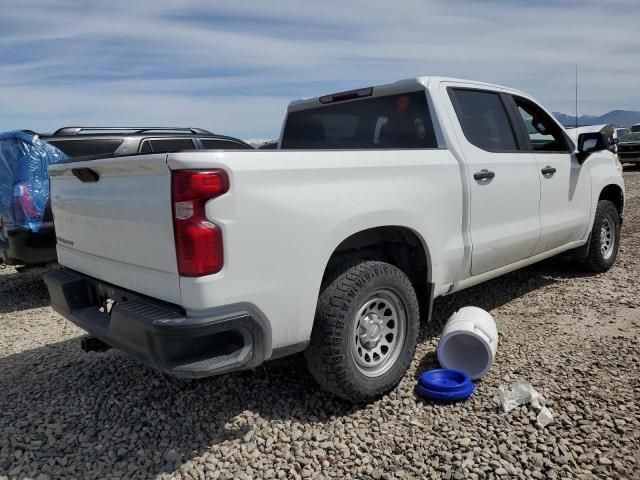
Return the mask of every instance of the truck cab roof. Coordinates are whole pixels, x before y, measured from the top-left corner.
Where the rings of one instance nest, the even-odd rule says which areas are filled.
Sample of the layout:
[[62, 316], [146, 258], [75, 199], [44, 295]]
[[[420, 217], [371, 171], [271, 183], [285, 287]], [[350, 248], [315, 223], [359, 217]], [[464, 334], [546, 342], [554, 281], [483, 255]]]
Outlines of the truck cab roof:
[[471, 80], [452, 77], [424, 76], [419, 76], [400, 80], [394, 82], [328, 94], [316, 97], [312, 97], [294, 100], [288, 106], [288, 112], [296, 111], [323, 106], [339, 101], [355, 100], [359, 98], [383, 96], [426, 89], [431, 85], [435, 85], [442, 82], [463, 83], [471, 86], [503, 91], [517, 94], [525, 97], [529, 97], [525, 93], [506, 86]]

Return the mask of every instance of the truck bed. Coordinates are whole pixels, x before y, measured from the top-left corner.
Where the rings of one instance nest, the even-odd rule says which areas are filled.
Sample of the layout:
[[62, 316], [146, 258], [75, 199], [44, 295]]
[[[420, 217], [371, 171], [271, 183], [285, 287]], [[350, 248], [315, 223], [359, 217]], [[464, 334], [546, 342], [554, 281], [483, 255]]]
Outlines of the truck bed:
[[[199, 315], [221, 305], [247, 302], [257, 307], [286, 334], [277, 341], [285, 345], [308, 338], [310, 324], [298, 319], [311, 318], [326, 263], [337, 246], [352, 234], [375, 225], [405, 225], [418, 231], [434, 231], [428, 245], [440, 261], [432, 266], [432, 276], [452, 276], [451, 272], [440, 271], [441, 265], [459, 264], [463, 243], [460, 226], [463, 196], [458, 163], [448, 150], [379, 151], [373, 154], [369, 151], [247, 151], [186, 152], [102, 160], [50, 167], [52, 198], [57, 230], [59, 262], [66, 267], [129, 290], [183, 306], [191, 315]], [[218, 273], [201, 277], [184, 277], [177, 273], [170, 192], [170, 171], [183, 169], [222, 169], [228, 173], [230, 183], [229, 192], [206, 203], [206, 216], [221, 228], [224, 241], [224, 268]], [[97, 182], [80, 182], [70, 170], [87, 167], [101, 175]], [[424, 188], [424, 178], [437, 178], [428, 189]], [[425, 205], [439, 205], [428, 215], [424, 214]], [[427, 227], [435, 222], [441, 227], [435, 230]]]

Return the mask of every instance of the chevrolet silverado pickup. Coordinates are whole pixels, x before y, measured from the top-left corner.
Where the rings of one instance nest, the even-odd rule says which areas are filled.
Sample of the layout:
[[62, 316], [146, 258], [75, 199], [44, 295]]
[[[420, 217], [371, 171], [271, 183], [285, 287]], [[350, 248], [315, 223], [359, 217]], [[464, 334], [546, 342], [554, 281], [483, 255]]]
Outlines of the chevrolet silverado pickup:
[[60, 269], [45, 274], [54, 309], [99, 339], [172, 376], [194, 378], [254, 367], [270, 359], [304, 351], [310, 372], [322, 388], [350, 401], [367, 402], [394, 388], [404, 374], [415, 352], [420, 319], [429, 320], [433, 300], [552, 256], [569, 251], [597, 273], [608, 270], [616, 259], [624, 202], [624, 188], [620, 164], [600, 133], [581, 134], [576, 146], [560, 124], [531, 96], [510, 88], [466, 80], [424, 77], [291, 102], [276, 150], [155, 153], [50, 166], [50, 176]]

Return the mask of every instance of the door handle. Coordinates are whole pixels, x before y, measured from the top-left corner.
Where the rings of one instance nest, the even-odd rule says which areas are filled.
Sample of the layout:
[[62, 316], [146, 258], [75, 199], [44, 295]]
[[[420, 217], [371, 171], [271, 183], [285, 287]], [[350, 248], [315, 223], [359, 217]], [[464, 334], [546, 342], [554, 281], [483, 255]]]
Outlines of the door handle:
[[486, 169], [483, 169], [479, 172], [475, 172], [474, 175], [474, 179], [477, 180], [489, 180], [494, 178], [495, 177], [495, 173]]
[[556, 168], [554, 168], [550, 166], [547, 166], [542, 169], [541, 168], [541, 173], [546, 176], [548, 176], [546, 175], [550, 176], [557, 172]]

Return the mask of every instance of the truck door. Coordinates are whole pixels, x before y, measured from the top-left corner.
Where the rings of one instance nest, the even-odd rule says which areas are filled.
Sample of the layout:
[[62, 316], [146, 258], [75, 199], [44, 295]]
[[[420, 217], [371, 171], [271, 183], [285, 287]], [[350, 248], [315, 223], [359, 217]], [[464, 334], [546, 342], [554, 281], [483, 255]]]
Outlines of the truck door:
[[532, 254], [541, 253], [582, 238], [588, 227], [591, 211], [591, 182], [589, 168], [580, 164], [573, 153], [573, 145], [557, 122], [539, 106], [530, 100], [517, 96], [513, 96], [521, 127], [526, 132], [527, 149], [533, 152], [536, 158], [541, 186], [540, 217], [541, 227], [541, 237]]
[[449, 86], [447, 90], [453, 106], [454, 126], [465, 160], [468, 179], [470, 203], [469, 210], [469, 227], [472, 245], [471, 264], [471, 275], [477, 275], [524, 259], [532, 255], [541, 231], [539, 216], [540, 182], [535, 154], [522, 149], [523, 138], [518, 136], [507, 110], [509, 98], [502, 92], [457, 86]]

